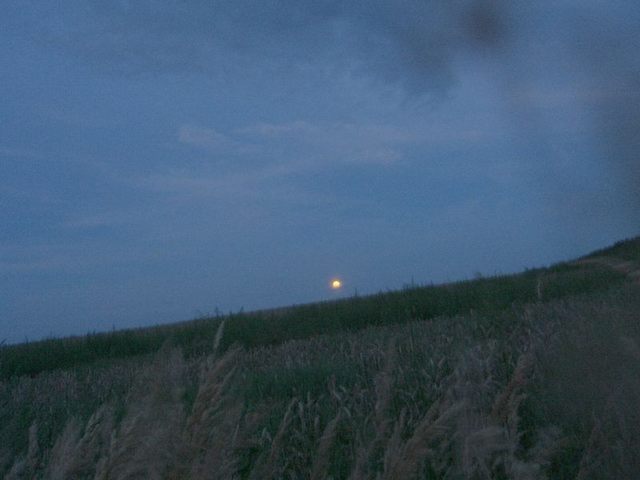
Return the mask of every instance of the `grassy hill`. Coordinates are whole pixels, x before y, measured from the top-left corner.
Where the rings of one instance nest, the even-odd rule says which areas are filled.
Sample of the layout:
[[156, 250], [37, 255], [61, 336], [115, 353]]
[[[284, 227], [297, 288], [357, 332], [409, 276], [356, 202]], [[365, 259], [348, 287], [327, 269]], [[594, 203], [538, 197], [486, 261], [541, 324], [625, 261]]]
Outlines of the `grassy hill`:
[[606, 266], [594, 264], [580, 265], [565, 263], [542, 269], [530, 270], [516, 275], [491, 277], [434, 286], [422, 286], [368, 296], [262, 311], [205, 318], [180, 323], [140, 329], [123, 330], [59, 339], [52, 339], [4, 347], [0, 352], [0, 378], [5, 379], [22, 375], [35, 375], [41, 372], [157, 352], [167, 342], [182, 349], [188, 357], [211, 353], [218, 326], [223, 320], [227, 323], [221, 343], [225, 349], [236, 343], [248, 348], [283, 343], [289, 340], [307, 338], [317, 335], [359, 330], [366, 327], [396, 324], [445, 316], [449, 317], [474, 311], [480, 313], [498, 312], [512, 307], [542, 300], [547, 301], [573, 295], [594, 293], [624, 282], [626, 276]]
[[171, 325], [6, 346], [0, 349], [0, 476], [7, 478], [390, 478], [633, 478], [640, 456], [638, 403], [640, 399], [640, 288], [631, 273], [640, 262], [640, 237], [622, 242], [576, 261], [516, 274], [434, 286], [423, 286], [363, 297], [203, 319]]

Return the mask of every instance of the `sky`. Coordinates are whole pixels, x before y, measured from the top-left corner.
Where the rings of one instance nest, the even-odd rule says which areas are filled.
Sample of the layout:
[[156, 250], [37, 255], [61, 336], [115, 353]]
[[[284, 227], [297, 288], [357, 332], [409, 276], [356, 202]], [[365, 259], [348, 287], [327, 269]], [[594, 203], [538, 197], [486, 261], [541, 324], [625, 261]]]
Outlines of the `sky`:
[[[395, 289], [411, 283], [430, 284], [519, 271], [577, 257], [640, 232], [640, 30], [640, 3], [634, 1], [413, 0], [340, 2], [331, 0], [166, 0], [62, 1], [5, 0], [0, 7], [0, 338], [8, 343], [186, 320], [219, 312], [260, 309]], [[334, 276], [344, 281], [339, 293], [328, 288]]]

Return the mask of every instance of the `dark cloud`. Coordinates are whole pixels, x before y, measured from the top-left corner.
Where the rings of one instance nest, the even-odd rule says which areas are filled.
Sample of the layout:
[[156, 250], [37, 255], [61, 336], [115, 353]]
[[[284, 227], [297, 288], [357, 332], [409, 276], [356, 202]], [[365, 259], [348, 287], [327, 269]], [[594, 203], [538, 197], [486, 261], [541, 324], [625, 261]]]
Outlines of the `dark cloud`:
[[239, 0], [232, 2], [194, 1], [189, 2], [142, 0], [135, 2], [70, 2], [57, 9], [40, 6], [41, 16], [48, 21], [36, 29], [45, 32], [44, 40], [73, 51], [82, 61], [104, 69], [133, 72], [178, 72], [193, 71], [216, 72], [227, 60], [253, 62], [259, 65], [263, 62], [330, 62], [342, 68], [352, 69], [400, 86], [415, 95], [445, 89], [454, 81], [451, 63], [457, 52], [473, 43], [492, 45], [501, 42], [507, 29], [499, 0], [452, 1], [448, 2], [411, 0], [392, 2], [373, 0], [367, 2], [299, 1], [260, 2], [252, 0]]
[[[480, 54], [496, 69], [496, 78], [505, 85], [505, 102], [509, 102], [509, 92], [547, 83], [551, 78], [557, 87], [590, 90], [593, 96], [572, 107], [584, 109], [593, 130], [593, 142], [604, 162], [619, 174], [621, 188], [640, 206], [639, 126], [640, 120], [640, 35], [636, 26], [640, 23], [640, 7], [631, 0], [610, 3], [567, 0], [549, 5], [538, 5], [520, 0], [400, 0], [392, 2], [381, 0], [339, 2], [332, 0], [283, 0], [276, 2], [238, 0], [231, 2], [204, 0], [150, 0], [105, 2], [96, 0], [87, 2], [67, 2], [61, 7], [39, 6], [44, 23], [33, 28], [45, 32], [45, 41], [72, 51], [82, 62], [111, 73], [198, 73], [226, 76], [242, 70], [259, 77], [266, 65], [280, 65], [277, 69], [286, 78], [287, 67], [310, 65], [322, 70], [350, 71], [384, 85], [397, 87], [410, 97], [440, 97], [456, 83], [456, 61], [463, 56]], [[546, 120], [523, 110], [514, 112], [520, 117], [521, 137], [548, 138]], [[554, 149], [543, 145], [538, 148], [544, 156]]]
[[628, 193], [636, 208], [640, 207], [640, 58], [637, 53], [640, 49], [640, 32], [637, 27], [640, 23], [640, 7], [631, 5], [629, 10], [613, 18], [600, 12], [592, 12], [590, 16], [582, 18], [576, 33], [575, 53], [595, 91], [600, 92], [600, 96], [591, 106], [590, 111], [593, 118], [594, 139], [600, 155], [614, 167], [621, 180], [621, 185]]
[[[585, 203], [583, 207], [585, 211], [614, 203], [628, 211], [632, 215], [637, 215], [640, 205], [640, 58], [637, 54], [640, 48], [640, 8], [634, 1], [608, 2], [564, 2], [556, 9], [529, 8], [526, 16], [520, 12], [514, 19], [516, 35], [509, 46], [510, 56], [506, 66], [516, 74], [507, 80], [515, 90], [525, 84], [543, 85], [552, 79], [552, 88], [573, 92], [573, 100], [564, 107], [582, 112], [577, 120], [588, 133], [587, 139], [592, 149], [591, 154], [604, 167], [603, 188], [598, 195], [584, 195]], [[536, 121], [528, 123], [528, 127], [535, 129], [531, 136], [546, 142], [539, 151], [550, 157], [546, 161], [552, 161], [553, 139], [543, 117], [538, 117]], [[524, 52], [539, 52], [532, 59]], [[556, 188], [558, 196], [562, 196], [562, 188]]]

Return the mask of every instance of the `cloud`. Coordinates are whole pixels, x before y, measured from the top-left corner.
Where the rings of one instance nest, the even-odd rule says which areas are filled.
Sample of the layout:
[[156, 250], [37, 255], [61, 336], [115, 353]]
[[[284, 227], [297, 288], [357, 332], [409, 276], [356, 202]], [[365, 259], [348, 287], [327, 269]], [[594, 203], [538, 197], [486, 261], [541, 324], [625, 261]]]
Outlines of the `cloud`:
[[158, 193], [186, 195], [192, 197], [212, 196], [213, 197], [226, 197], [231, 196], [235, 197], [250, 192], [247, 187], [254, 175], [247, 175], [234, 178], [232, 175], [199, 174], [199, 175], [170, 171], [165, 173], [156, 173], [137, 179], [135, 182], [138, 186]]
[[201, 169], [197, 172], [181, 170], [170, 170], [155, 173], [133, 179], [131, 183], [134, 187], [180, 199], [193, 200], [200, 200], [204, 197], [233, 203], [242, 200], [258, 201], [276, 197], [286, 186], [285, 177], [291, 172], [290, 168], [284, 165], [268, 165], [262, 167], [235, 169], [231, 171], [223, 172], [208, 168]]
[[212, 128], [206, 128], [189, 125], [185, 125], [179, 128], [178, 136], [179, 142], [189, 145], [211, 149], [218, 149], [230, 146], [230, 140], [224, 135]]
[[243, 134], [256, 135], [264, 137], [276, 137], [293, 134], [298, 135], [310, 135], [318, 133], [318, 128], [315, 126], [307, 122], [298, 120], [293, 122], [285, 123], [259, 123], [255, 125], [243, 128], [238, 130], [238, 133]]
[[298, 120], [286, 123], [261, 123], [238, 130], [238, 134], [247, 138], [263, 141], [267, 145], [282, 151], [288, 151], [288, 161], [303, 166], [319, 168], [344, 164], [377, 165], [391, 165], [403, 159], [403, 148], [420, 142], [418, 135], [405, 129], [390, 125], [364, 124], [333, 122], [322, 124]]
[[[277, 123], [262, 122], [223, 133], [214, 128], [197, 126], [182, 126], [178, 132], [178, 142], [236, 159], [226, 163], [227, 172], [217, 172], [222, 175], [232, 172], [252, 175], [257, 172], [266, 177], [283, 176], [310, 170], [336, 167], [349, 164], [370, 165], [393, 165], [404, 158], [404, 150], [424, 140], [417, 132], [391, 125], [346, 123], [338, 122], [316, 123], [304, 120], [296, 120], [291, 122]], [[201, 189], [196, 182], [194, 188]]]
[[[330, 81], [343, 74], [355, 74], [373, 84], [403, 92], [413, 103], [428, 98], [446, 99], [465, 71], [459, 64], [471, 56], [485, 61], [506, 93], [530, 82], [556, 89], [565, 86], [605, 91], [595, 106], [590, 99], [575, 98], [574, 108], [584, 108], [592, 127], [594, 148], [598, 149], [604, 165], [618, 172], [620, 186], [634, 196], [640, 209], [640, 162], [637, 157], [640, 119], [640, 60], [639, 9], [634, 1], [606, 2], [563, 0], [555, 7], [519, 0], [415, 0], [352, 2], [329, 0], [283, 0], [277, 3], [254, 0], [239, 0], [232, 2], [143, 0], [136, 2], [105, 2], [94, 0], [57, 6], [38, 6], [36, 22], [12, 22], [31, 26], [30, 35], [73, 54], [85, 65], [91, 65], [104, 73], [201, 75], [230, 83], [251, 76], [259, 86], [267, 71], [271, 81], [291, 82], [296, 68], [307, 67]], [[340, 158], [369, 163], [397, 162], [403, 151], [385, 144], [363, 149], [356, 138], [343, 153], [324, 150]], [[517, 104], [512, 112], [514, 129], [521, 119], [519, 135], [526, 137], [533, 128], [540, 131], [532, 137], [545, 137], [545, 118], [535, 119]], [[263, 136], [320, 136], [303, 124], [260, 125]], [[184, 132], [184, 142], [212, 149], [220, 148], [221, 140], [214, 132]], [[625, 101], [605, 93], [615, 91], [622, 84], [633, 93]], [[395, 154], [380, 154], [382, 147], [393, 149]], [[541, 146], [544, 156], [553, 149]], [[553, 94], [543, 101], [554, 101]]]
[[421, 94], [445, 90], [455, 81], [451, 60], [460, 50], [469, 48], [469, 44], [496, 44], [505, 35], [504, 2], [500, 0], [451, 1], [447, 2], [417, 0], [353, 2], [337, 2], [333, 0], [283, 0], [277, 3], [252, 0], [238, 0], [231, 3], [194, 0], [189, 2], [144, 0], [133, 2], [104, 2], [92, 0], [53, 8], [39, 5], [33, 36], [71, 52], [82, 61], [106, 72], [161, 73], [165, 72], [218, 74], [236, 65], [259, 72], [265, 64], [293, 65], [306, 64], [318, 66], [332, 65], [401, 86], [409, 92]]
[[87, 229], [108, 228], [119, 227], [130, 224], [133, 224], [141, 219], [139, 213], [123, 211], [114, 211], [95, 214], [76, 216], [70, 218], [62, 222], [62, 226], [67, 228], [80, 230]]

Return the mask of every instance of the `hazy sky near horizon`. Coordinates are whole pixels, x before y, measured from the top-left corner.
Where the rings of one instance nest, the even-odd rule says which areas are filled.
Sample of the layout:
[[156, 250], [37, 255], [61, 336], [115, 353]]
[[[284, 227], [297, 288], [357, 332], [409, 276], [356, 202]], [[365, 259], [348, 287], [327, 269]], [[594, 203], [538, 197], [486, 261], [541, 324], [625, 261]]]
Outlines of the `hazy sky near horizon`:
[[[0, 340], [11, 342], [184, 320], [212, 312], [271, 307], [397, 288], [409, 282], [426, 283], [469, 278], [476, 274], [506, 273], [568, 259], [640, 232], [640, 55], [640, 4], [635, 1], [414, 0], [337, 2], [332, 0], [234, 1], [193, 0], [79, 1], [50, 2], [7, 0], [0, 7]], [[345, 283], [340, 294], [329, 291], [329, 280], [336, 275]]]

